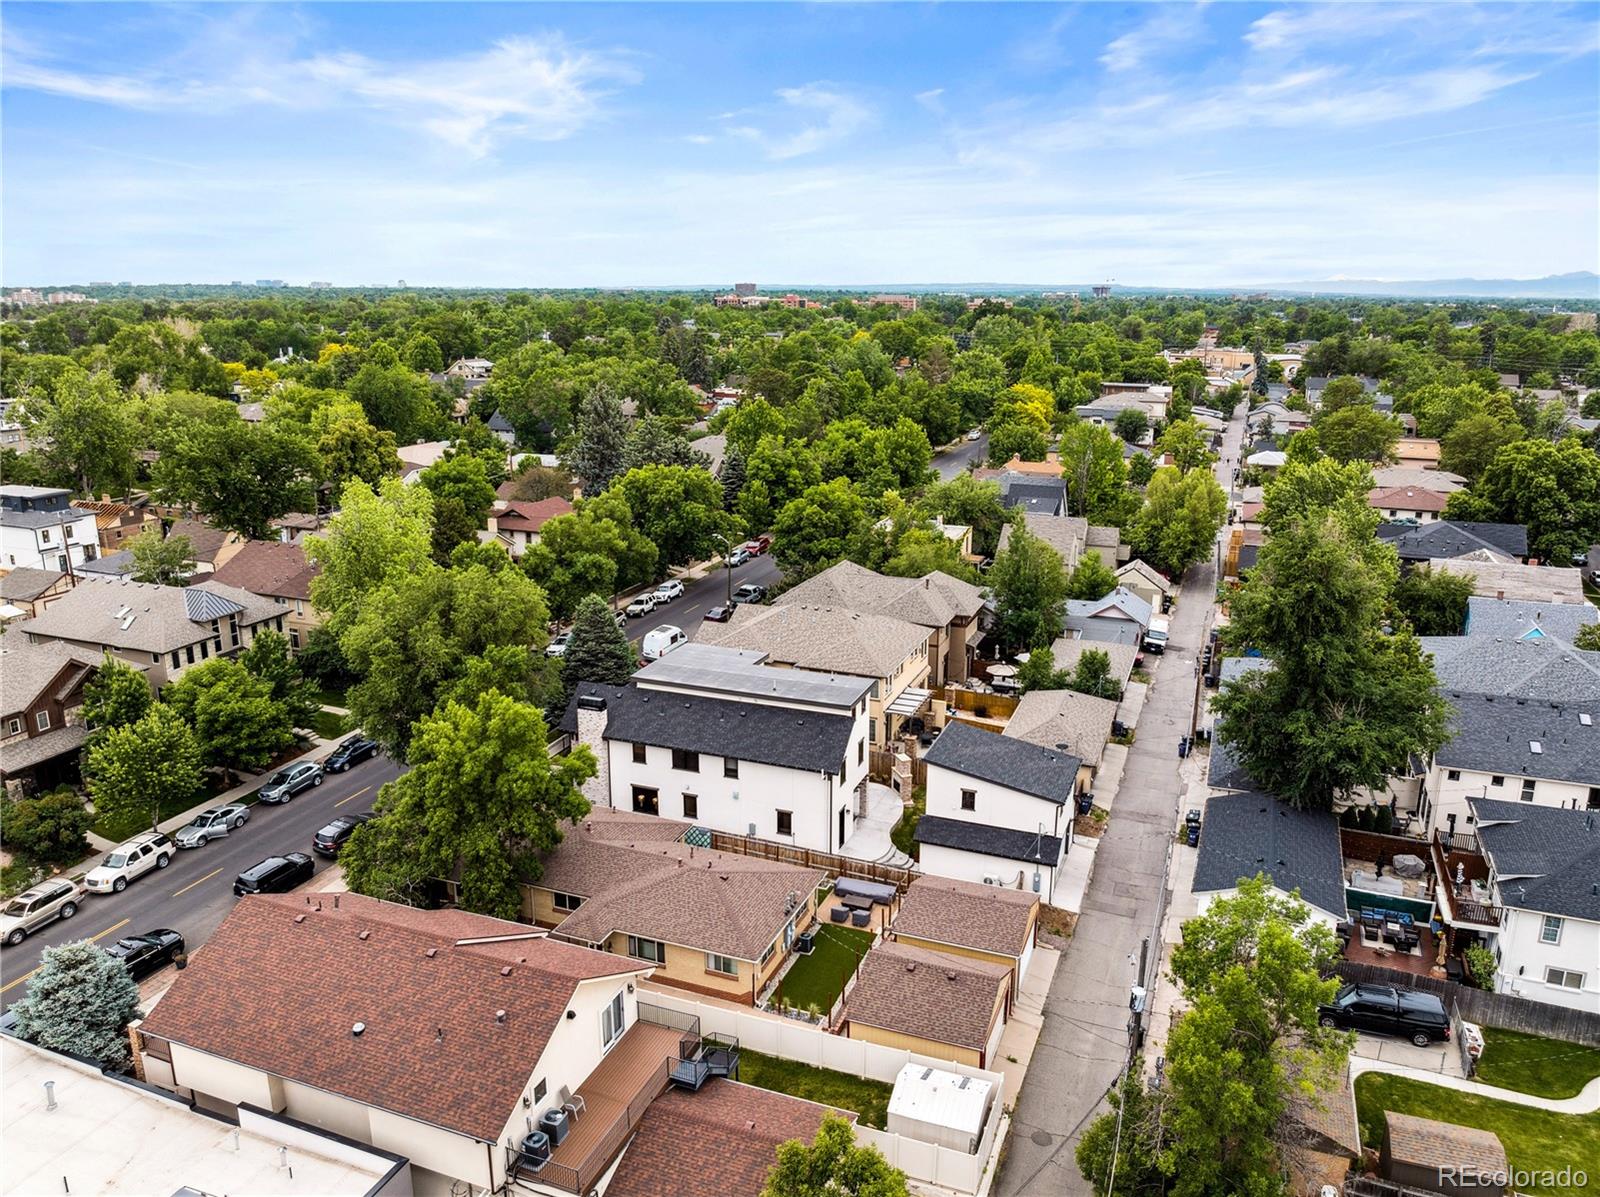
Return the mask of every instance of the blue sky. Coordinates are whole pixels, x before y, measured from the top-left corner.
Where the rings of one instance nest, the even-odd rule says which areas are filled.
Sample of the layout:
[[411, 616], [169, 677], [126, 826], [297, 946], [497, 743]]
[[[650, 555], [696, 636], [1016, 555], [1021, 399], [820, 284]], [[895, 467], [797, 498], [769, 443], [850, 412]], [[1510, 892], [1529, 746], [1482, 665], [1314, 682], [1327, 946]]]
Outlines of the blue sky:
[[305, 280], [456, 285], [870, 284], [960, 282], [1228, 285], [1334, 278], [1528, 277], [1596, 267], [1600, 254], [1600, 6], [1543, 4], [639, 5], [10, 5], [3, 13], [3, 282]]

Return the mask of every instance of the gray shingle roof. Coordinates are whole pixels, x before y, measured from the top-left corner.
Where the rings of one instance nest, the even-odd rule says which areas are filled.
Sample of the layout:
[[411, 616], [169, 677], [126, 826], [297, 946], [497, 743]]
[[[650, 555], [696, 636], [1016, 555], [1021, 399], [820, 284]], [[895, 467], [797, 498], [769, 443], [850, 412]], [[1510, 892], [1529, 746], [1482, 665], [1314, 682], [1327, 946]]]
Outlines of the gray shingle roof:
[[45, 690], [68, 666], [98, 666], [102, 658], [93, 651], [57, 642], [34, 643], [19, 635], [0, 636], [0, 714], [10, 714], [22, 711], [34, 704]]
[[1021, 507], [1024, 511], [1054, 516], [1063, 514], [1066, 498], [1066, 488], [1063, 480], [1008, 472], [1001, 475], [1002, 499], [1005, 508]]
[[845, 761], [854, 721], [849, 717], [756, 704], [647, 690], [631, 685], [618, 688], [582, 682], [561, 723], [563, 731], [577, 731], [577, 700], [584, 695], [602, 695], [608, 704], [605, 738], [811, 771], [837, 773]]
[[1484, 636], [1420, 637], [1422, 649], [1433, 656], [1435, 671], [1442, 689], [1479, 694], [1573, 702], [1600, 702], [1600, 652], [1577, 650], [1553, 637], [1510, 639]]
[[1494, 598], [1475, 595], [1469, 597], [1465, 633], [1471, 638], [1538, 639], [1553, 638], [1570, 643], [1583, 626], [1600, 622], [1600, 612], [1587, 603], [1559, 603], [1548, 601]]
[[1600, 784], [1600, 702], [1587, 701], [1559, 703], [1538, 699], [1508, 698], [1448, 691], [1446, 697], [1454, 709], [1452, 740], [1439, 749], [1435, 757], [1440, 766], [1502, 775], [1549, 779], [1587, 785]]
[[983, 855], [1054, 867], [1060, 863], [1062, 844], [1060, 837], [923, 814], [917, 824], [913, 838], [919, 843], [965, 851]]
[[1418, 526], [1403, 524], [1381, 524], [1377, 536], [1394, 544], [1402, 560], [1421, 561], [1437, 558], [1455, 558], [1477, 550], [1488, 549], [1512, 558], [1526, 558], [1528, 551], [1527, 527], [1520, 524], [1442, 520]]
[[847, 560], [832, 566], [787, 591], [774, 601], [778, 604], [799, 603], [884, 615], [931, 628], [943, 628], [956, 619], [975, 616], [983, 606], [983, 589], [936, 570], [916, 579], [882, 575]]
[[840, 608], [789, 602], [776, 606], [739, 605], [728, 623], [704, 623], [695, 634], [698, 642], [765, 651], [774, 663], [870, 678], [889, 678], [909, 656], [928, 645], [930, 630], [904, 619]]
[[38, 569], [27, 567], [17, 567], [0, 577], [0, 599], [30, 601], [43, 594], [59, 582], [63, 575], [61, 571]]
[[223, 602], [228, 612], [238, 611], [240, 626], [249, 626], [280, 617], [284, 608], [240, 589], [209, 581], [185, 588], [90, 576], [82, 578], [74, 589], [51, 603], [40, 615], [17, 628], [30, 636], [110, 646], [123, 650], [164, 653], [211, 637], [210, 621], [215, 615], [193, 615], [193, 603], [210, 610], [213, 599]]
[[1065, 803], [1072, 798], [1080, 760], [1077, 756], [980, 729], [964, 723], [954, 722], [947, 725], [924, 755], [925, 763], [989, 782], [1056, 803]]
[[1206, 804], [1192, 892], [1203, 893], [1232, 889], [1240, 879], [1266, 873], [1279, 890], [1299, 890], [1304, 901], [1326, 912], [1343, 917], [1345, 910], [1343, 863], [1337, 818], [1329, 811], [1300, 811], [1262, 793], [1247, 792], [1214, 796]]
[[[1075, 567], [1085, 549], [1088, 540], [1089, 526], [1086, 520], [1080, 517], [1060, 516], [1025, 509], [1023, 515], [1024, 526], [1029, 533], [1038, 537], [1055, 550], [1069, 569]], [[1008, 523], [1002, 527], [997, 548], [1002, 551], [1008, 546], [1013, 525]], [[1112, 565], [1111, 560], [1103, 564]]]
[[1580, 604], [1586, 603], [1581, 581], [1581, 571], [1572, 567], [1533, 566], [1499, 560], [1486, 559], [1487, 550], [1459, 558], [1433, 558], [1429, 563], [1431, 570], [1473, 577], [1473, 592], [1486, 597]]
[[1115, 590], [1096, 600], [1068, 600], [1065, 605], [1066, 616], [1088, 619], [1100, 617], [1118, 618], [1118, 613], [1136, 622], [1143, 628], [1148, 628], [1153, 612], [1152, 605], [1124, 586], [1118, 586]]
[[[1008, 721], [1003, 735], [1029, 743], [1072, 753], [1088, 764], [1098, 765], [1112, 732], [1118, 704], [1111, 700], [1069, 690], [1034, 690], [1024, 695]], [[1058, 659], [1057, 668], [1066, 668]]]
[[1069, 615], [1063, 619], [1063, 630], [1076, 639], [1104, 644], [1127, 646], [1136, 652], [1142, 640], [1143, 630], [1139, 625], [1127, 620], [1100, 618], [1091, 618]]
[[1517, 908], [1600, 922], [1600, 813], [1472, 797], [1468, 803], [1476, 819], [1478, 838], [1498, 877], [1503, 902]]

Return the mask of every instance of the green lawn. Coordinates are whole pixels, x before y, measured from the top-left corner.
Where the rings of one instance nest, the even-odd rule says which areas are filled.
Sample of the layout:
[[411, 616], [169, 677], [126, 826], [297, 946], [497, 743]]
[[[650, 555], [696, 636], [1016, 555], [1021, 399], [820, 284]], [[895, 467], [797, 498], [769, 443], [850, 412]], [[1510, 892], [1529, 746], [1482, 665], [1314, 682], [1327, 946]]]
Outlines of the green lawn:
[[327, 711], [318, 711], [313, 720], [313, 728], [318, 736], [325, 740], [339, 740], [346, 732], [344, 717], [333, 714]]
[[347, 699], [346, 692], [341, 690], [311, 687], [309, 693], [320, 705], [347, 708]]
[[778, 995], [794, 1006], [804, 1009], [813, 1005], [825, 1015], [842, 992], [848, 979], [854, 972], [860, 959], [870, 947], [874, 938], [871, 932], [824, 922], [818, 924], [812, 954], [798, 957], [780, 984]]
[[891, 832], [891, 838], [895, 847], [915, 859], [918, 855], [913, 837], [916, 825], [920, 816], [926, 812], [926, 796], [925, 787], [918, 786], [913, 790], [911, 803], [905, 810], [901, 818]]
[[[1500, 1137], [1512, 1169], [1558, 1173], [1566, 1166], [1593, 1174], [1596, 1160], [1600, 1160], [1600, 1113], [1578, 1116], [1556, 1114], [1390, 1075], [1368, 1071], [1356, 1079], [1355, 1088], [1363, 1145], [1376, 1148], [1382, 1144], [1385, 1110], [1493, 1131]], [[1556, 1197], [1573, 1193], [1573, 1189], [1530, 1183], [1540, 1178], [1535, 1174], [1521, 1190], [1529, 1194]]]
[[[126, 812], [119, 815], [108, 814], [99, 816], [91, 827], [93, 833], [118, 843], [150, 829], [150, 821], [147, 812]], [[158, 821], [164, 821], [182, 813], [205, 800], [205, 794], [162, 803]], [[206, 774], [205, 779], [208, 784], [221, 785], [221, 778]]]
[[1559, 1099], [1576, 1096], [1590, 1080], [1600, 1075], [1600, 1050], [1499, 1028], [1484, 1027], [1485, 1050], [1477, 1069], [1477, 1079], [1484, 1083], [1537, 1096]]
[[749, 1085], [856, 1112], [864, 1124], [879, 1129], [885, 1129], [892, 1086], [886, 1083], [763, 1054], [741, 1047], [738, 1080]]

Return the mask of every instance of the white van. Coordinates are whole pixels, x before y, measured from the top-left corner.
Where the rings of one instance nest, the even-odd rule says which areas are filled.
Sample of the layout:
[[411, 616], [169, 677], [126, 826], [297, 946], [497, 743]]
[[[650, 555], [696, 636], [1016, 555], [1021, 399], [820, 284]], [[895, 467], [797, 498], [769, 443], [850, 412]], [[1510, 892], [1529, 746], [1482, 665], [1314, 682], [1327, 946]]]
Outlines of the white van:
[[1144, 650], [1158, 654], [1164, 653], [1167, 647], [1169, 630], [1169, 620], [1162, 616], [1154, 616], [1148, 629], [1142, 639], [1142, 646]]
[[646, 634], [641, 643], [641, 658], [646, 661], [655, 661], [689, 641], [686, 635], [679, 627], [669, 625], [660, 625]]

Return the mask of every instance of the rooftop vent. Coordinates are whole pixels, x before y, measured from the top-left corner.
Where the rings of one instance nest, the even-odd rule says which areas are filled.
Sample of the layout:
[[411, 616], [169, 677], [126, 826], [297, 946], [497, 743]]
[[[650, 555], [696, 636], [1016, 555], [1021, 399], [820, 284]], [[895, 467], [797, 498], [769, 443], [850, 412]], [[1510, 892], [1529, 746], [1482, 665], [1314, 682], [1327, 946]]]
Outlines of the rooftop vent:
[[905, 971], [909, 973], [914, 973], [916, 970], [916, 962], [912, 961], [908, 961], [905, 965]]
[[1579, 717], [1580, 725], [1587, 727], [1593, 724], [1592, 716], [1586, 712], [1580, 712]]
[[495, 1020], [497, 1024], [502, 1025], [506, 1022], [506, 1012], [504, 1009], [500, 1009], [495, 1012]]
[[437, 954], [438, 949], [435, 947], [431, 947], [425, 950], [425, 956], [430, 959], [434, 958]]
[[512, 969], [509, 965], [503, 967], [500, 971], [500, 975], [503, 977], [509, 977], [512, 973]]
[[296, 924], [304, 923], [306, 916], [303, 914], [297, 914], [293, 920]]
[[365, 942], [370, 936], [370, 930], [363, 930], [358, 933], [358, 939]]
[[352, 1037], [358, 1037], [362, 1035], [366, 1029], [365, 1023], [359, 1021], [353, 1024], [351, 1031]]

